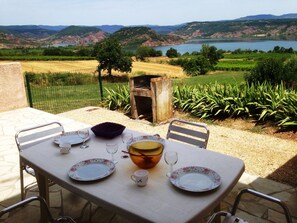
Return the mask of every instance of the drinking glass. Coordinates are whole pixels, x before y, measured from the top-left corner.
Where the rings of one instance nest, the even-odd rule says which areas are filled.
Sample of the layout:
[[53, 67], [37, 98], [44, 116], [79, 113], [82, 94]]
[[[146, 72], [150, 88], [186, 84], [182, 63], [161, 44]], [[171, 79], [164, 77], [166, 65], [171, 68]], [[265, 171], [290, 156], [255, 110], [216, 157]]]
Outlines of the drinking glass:
[[133, 138], [133, 134], [129, 132], [126, 132], [122, 134], [121, 137], [122, 141], [125, 146], [125, 149], [127, 149], [127, 144], [131, 142], [132, 142]]
[[109, 154], [111, 154], [113, 164], [114, 163], [118, 163], [119, 162], [114, 159], [114, 155], [118, 150], [118, 144], [116, 143], [107, 143], [106, 145], [106, 149]]
[[86, 140], [88, 139], [89, 135], [89, 130], [87, 129], [82, 129], [84, 130], [79, 130], [78, 132], [78, 136], [82, 138], [83, 142], [83, 144], [79, 147], [83, 149], [84, 149], [89, 147], [90, 146], [86, 144]]
[[165, 175], [168, 177], [170, 177], [171, 173], [172, 175], [173, 169], [173, 165], [175, 165], [176, 164], [178, 160], [178, 156], [177, 152], [173, 151], [166, 151], [164, 155], [165, 162], [169, 165], [170, 165], [170, 172]]

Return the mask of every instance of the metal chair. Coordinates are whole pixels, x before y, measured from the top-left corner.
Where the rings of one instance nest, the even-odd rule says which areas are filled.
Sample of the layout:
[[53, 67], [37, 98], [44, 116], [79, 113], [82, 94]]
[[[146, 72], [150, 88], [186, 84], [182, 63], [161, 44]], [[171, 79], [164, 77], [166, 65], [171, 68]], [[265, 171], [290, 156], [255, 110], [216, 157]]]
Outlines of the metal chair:
[[209, 219], [207, 223], [211, 223], [221, 217], [224, 217], [222, 223], [237, 223], [235, 222], [241, 223], [245, 223], [246, 221], [240, 218], [235, 215], [238, 208], [239, 203], [242, 196], [242, 195], [246, 193], [251, 194], [262, 199], [264, 199], [277, 204], [283, 209], [284, 214], [286, 218], [286, 222], [288, 223], [292, 223], [292, 219], [288, 208], [283, 201], [280, 200], [276, 198], [259, 192], [251, 189], [245, 189], [241, 191], [240, 191], [236, 198], [230, 213], [229, 212], [221, 211], [214, 213]]
[[203, 124], [191, 122], [180, 120], [174, 120], [170, 122], [168, 129], [166, 138], [168, 139], [172, 139], [190, 144], [206, 149], [209, 137], [209, 130], [207, 126]]
[[[36, 126], [20, 130], [15, 135], [15, 141], [19, 152], [21, 152], [31, 146], [35, 145], [65, 132], [63, 127], [61, 123], [57, 122], [52, 122], [45, 124]], [[32, 187], [32, 183], [26, 186], [24, 186], [24, 176], [23, 171], [25, 171], [32, 176], [35, 177], [35, 173], [33, 169], [31, 167], [20, 162], [20, 173], [21, 195], [21, 199], [24, 200], [29, 187]], [[49, 182], [49, 186], [55, 184], [52, 182], [53, 181]]]
[[[63, 216], [56, 219], [54, 219], [51, 213], [47, 204], [43, 198], [38, 196], [33, 196], [35, 197], [30, 197], [17, 203], [10, 206], [1, 210], [0, 213], [0, 218], [4, 215], [13, 211], [19, 208], [24, 208], [24, 206], [34, 201], [39, 201], [40, 203], [40, 210], [41, 212], [44, 211], [50, 223], [66, 222], [71, 223], [75, 223], [75, 222], [71, 217], [67, 216]], [[8, 218], [9, 220], [9, 215]]]

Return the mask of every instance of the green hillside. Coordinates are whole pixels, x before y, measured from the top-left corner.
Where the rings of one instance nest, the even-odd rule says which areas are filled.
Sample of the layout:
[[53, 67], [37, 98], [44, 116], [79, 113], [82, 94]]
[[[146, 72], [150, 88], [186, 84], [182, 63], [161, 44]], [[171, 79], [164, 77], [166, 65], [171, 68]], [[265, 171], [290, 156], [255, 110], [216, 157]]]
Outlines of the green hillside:
[[101, 31], [101, 30], [95, 27], [79, 26], [70, 26], [58, 32], [55, 36], [59, 38], [59, 37], [68, 36], [82, 36], [90, 34], [88, 33], [93, 33]]
[[169, 43], [174, 44], [182, 42], [182, 40], [180, 37], [165, 35], [158, 34], [157, 32], [150, 28], [146, 27], [125, 27], [127, 28], [123, 28], [116, 32], [111, 35], [111, 37], [117, 38], [120, 42], [123, 45], [127, 47], [134, 47], [142, 45], [146, 45], [151, 46], [158, 45], [171, 44]]

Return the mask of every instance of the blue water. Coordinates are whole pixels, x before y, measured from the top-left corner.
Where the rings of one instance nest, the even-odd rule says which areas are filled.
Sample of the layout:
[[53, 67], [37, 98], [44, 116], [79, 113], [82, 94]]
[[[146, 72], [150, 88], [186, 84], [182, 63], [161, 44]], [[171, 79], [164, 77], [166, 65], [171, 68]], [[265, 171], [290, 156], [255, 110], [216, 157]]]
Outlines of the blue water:
[[175, 49], [180, 53], [183, 54], [187, 52], [191, 53], [194, 51], [198, 51], [198, 53], [201, 49], [203, 44], [207, 44], [211, 46], [215, 46], [218, 49], [220, 49], [228, 51], [233, 51], [237, 49], [246, 50], [255, 50], [264, 51], [266, 52], [273, 49], [276, 46], [285, 47], [283, 48], [288, 48], [292, 47], [296, 52], [297, 50], [297, 41], [275, 41], [271, 40], [263, 41], [223, 41], [225, 40], [219, 41], [210, 41], [202, 40], [194, 43], [178, 44], [179, 45], [163, 46], [155, 47], [156, 50], [161, 50], [164, 56], [165, 55], [166, 55], [167, 50], [171, 48], [171, 47]]

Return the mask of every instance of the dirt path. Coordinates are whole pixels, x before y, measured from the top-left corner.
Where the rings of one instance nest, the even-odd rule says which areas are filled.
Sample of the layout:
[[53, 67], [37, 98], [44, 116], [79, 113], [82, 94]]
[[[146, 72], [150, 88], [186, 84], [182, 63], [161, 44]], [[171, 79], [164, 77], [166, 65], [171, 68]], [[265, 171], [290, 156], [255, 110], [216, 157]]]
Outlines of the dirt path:
[[[269, 178], [279, 182], [285, 183], [297, 187], [297, 142], [292, 140], [287, 140], [267, 135], [259, 134], [246, 131], [229, 128], [216, 125], [209, 125], [210, 133], [209, 143], [207, 149], [234, 156], [240, 158], [245, 162], [246, 168], [246, 172], [257, 176]], [[149, 134], [154, 134], [159, 133], [161, 137], [165, 137], [167, 132], [168, 124], [154, 125], [144, 120], [133, 120], [121, 113], [102, 108], [92, 107], [87, 107], [60, 114], [59, 115], [66, 117], [93, 125], [108, 121], [120, 123], [131, 129]]]

